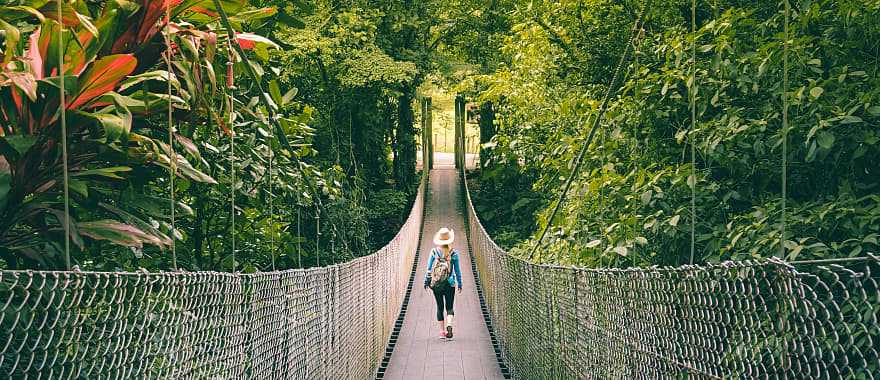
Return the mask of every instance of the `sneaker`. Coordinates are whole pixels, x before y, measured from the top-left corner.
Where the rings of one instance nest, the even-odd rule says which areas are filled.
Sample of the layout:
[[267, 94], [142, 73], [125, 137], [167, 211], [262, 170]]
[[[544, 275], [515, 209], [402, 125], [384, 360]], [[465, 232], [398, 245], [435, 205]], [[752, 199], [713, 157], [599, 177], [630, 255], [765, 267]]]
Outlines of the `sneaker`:
[[441, 340], [443, 338], [447, 338], [448, 336], [448, 335], [447, 331], [445, 331], [441, 330], [440, 332], [440, 336]]
[[445, 335], [445, 337], [451, 339], [453, 336], [453, 330], [451, 325], [447, 325]]

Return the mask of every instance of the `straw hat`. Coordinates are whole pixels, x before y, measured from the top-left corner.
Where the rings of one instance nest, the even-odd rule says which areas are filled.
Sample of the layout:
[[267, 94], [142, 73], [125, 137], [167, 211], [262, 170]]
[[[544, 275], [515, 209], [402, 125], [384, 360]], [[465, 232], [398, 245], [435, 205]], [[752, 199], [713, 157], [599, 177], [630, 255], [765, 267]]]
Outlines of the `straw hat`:
[[433, 240], [434, 244], [439, 246], [444, 245], [450, 244], [454, 241], [455, 237], [454, 230], [444, 227], [437, 231], [435, 235]]

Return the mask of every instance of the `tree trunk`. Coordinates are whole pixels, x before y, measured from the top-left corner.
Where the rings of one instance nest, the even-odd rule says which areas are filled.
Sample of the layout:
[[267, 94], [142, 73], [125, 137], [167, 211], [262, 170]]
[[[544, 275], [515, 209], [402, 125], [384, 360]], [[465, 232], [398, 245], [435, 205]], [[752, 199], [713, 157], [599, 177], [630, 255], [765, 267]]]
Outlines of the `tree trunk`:
[[394, 163], [395, 182], [398, 189], [403, 190], [408, 190], [415, 178], [416, 150], [416, 131], [414, 127], [414, 116], [412, 107], [414, 87], [408, 86], [403, 88], [403, 92], [398, 98], [398, 120], [396, 137], [397, 153]]
[[[495, 116], [493, 104], [489, 101], [482, 104], [480, 108], [480, 117], [479, 121], [480, 135], [480, 143], [481, 145], [489, 142], [496, 133], [494, 122]], [[484, 168], [489, 158], [489, 154], [480, 149], [480, 168]]]

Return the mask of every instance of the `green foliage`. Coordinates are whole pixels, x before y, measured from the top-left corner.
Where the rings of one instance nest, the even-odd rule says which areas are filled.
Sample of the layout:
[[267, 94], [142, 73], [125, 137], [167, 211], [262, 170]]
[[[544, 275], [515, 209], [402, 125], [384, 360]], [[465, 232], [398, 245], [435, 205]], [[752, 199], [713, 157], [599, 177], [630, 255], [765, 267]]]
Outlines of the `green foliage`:
[[476, 175], [472, 174], [468, 180], [470, 190], [475, 202], [474, 206], [484, 226], [499, 246], [506, 249], [510, 249], [520, 242], [528, 238], [536, 230], [537, 222], [533, 215], [545, 205], [543, 198], [532, 189], [535, 177], [512, 161], [504, 164], [493, 165]]
[[[341, 182], [346, 177], [339, 167], [320, 161], [312, 144], [315, 131], [312, 127], [314, 108], [302, 102], [295, 87], [279, 86], [277, 69], [264, 70], [277, 43], [258, 34], [297, 21], [290, 13], [310, 8], [305, 4], [286, 4], [282, 7], [251, 8], [238, 1], [221, 2], [235, 28], [250, 29], [229, 42], [213, 0], [184, 2], [172, 8], [172, 28], [161, 28], [164, 1], [89, 3], [78, 3], [65, 11], [65, 46], [56, 46], [60, 27], [54, 20], [54, 7], [24, 3], [0, 8], [4, 27], [2, 58], [9, 63], [0, 74], [0, 125], [0, 254], [5, 268], [62, 268], [63, 220], [58, 105], [57, 51], [63, 48], [68, 110], [67, 115], [71, 203], [73, 263], [87, 270], [171, 269], [174, 257], [181, 268], [249, 271], [323, 263], [364, 248], [348, 246], [367, 235], [362, 228], [339, 229], [343, 223], [365, 224], [363, 215], [358, 215]], [[279, 114], [278, 122], [295, 150], [286, 150], [268, 123], [269, 107]], [[269, 91], [269, 105], [261, 101], [256, 85], [245, 74], [251, 69], [260, 76], [261, 87]], [[250, 69], [228, 46], [231, 41], [252, 55]], [[172, 44], [171, 66], [163, 63], [164, 37]], [[333, 237], [320, 240], [318, 224]], [[166, 122], [170, 102], [175, 126]]]
[[380, 248], [386, 244], [399, 230], [403, 223], [406, 219], [411, 201], [411, 197], [405, 192], [392, 189], [383, 189], [371, 195], [365, 204], [371, 237], [370, 242], [370, 248]]
[[[663, 0], [650, 9], [643, 39], [638, 43], [621, 91], [611, 102], [598, 137], [558, 219], [553, 221], [540, 259], [594, 265], [686, 264], [690, 259], [691, 187], [696, 188], [696, 262], [765, 257], [778, 253], [782, 165], [781, 137], [782, 15], [774, 1], [698, 3], [697, 33], [689, 33], [689, 3]], [[880, 101], [876, 43], [880, 28], [880, 9], [871, 3], [827, 0], [793, 3], [790, 54], [790, 126], [787, 144], [788, 213], [785, 241], [787, 259], [851, 256], [879, 249], [875, 241], [880, 229], [877, 194], [878, 184]], [[514, 8], [514, 23], [501, 50], [510, 64], [474, 80], [485, 88], [479, 96], [497, 102], [499, 134], [490, 146], [496, 156], [511, 156], [539, 175], [532, 190], [544, 195], [544, 205], [552, 205], [571, 170], [570, 163], [585, 138], [585, 122], [594, 118], [612, 66], [621, 52], [640, 2], [560, 2]], [[690, 42], [697, 39], [696, 83], [690, 82]], [[696, 128], [690, 133], [689, 91], [696, 93]], [[690, 140], [696, 148], [696, 176], [689, 164]], [[537, 215], [541, 225], [547, 225], [550, 206]], [[520, 252], [532, 247], [534, 241], [522, 241]]]

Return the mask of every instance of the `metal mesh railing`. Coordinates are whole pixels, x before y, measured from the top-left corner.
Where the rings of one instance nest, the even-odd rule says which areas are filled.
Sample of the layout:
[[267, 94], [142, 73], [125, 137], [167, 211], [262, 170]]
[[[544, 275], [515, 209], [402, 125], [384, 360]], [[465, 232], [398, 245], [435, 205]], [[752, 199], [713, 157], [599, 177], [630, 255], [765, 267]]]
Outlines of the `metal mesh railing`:
[[419, 240], [425, 189], [424, 180], [407, 221], [395, 238], [388, 245], [373, 254], [330, 267], [249, 274], [202, 272], [125, 273], [20, 271], [0, 271], [0, 378], [54, 379], [59, 378], [183, 378], [240, 379], [244, 378], [333, 379], [364, 379], [372, 376], [384, 350], [403, 300]]
[[503, 357], [516, 379], [669, 378], [751, 378], [880, 379], [880, 258], [875, 256], [849, 261], [791, 264], [780, 261], [729, 262], [715, 265], [636, 269], [592, 269], [538, 265], [510, 256], [493, 242], [480, 223], [465, 188], [471, 243], [488, 310]]

